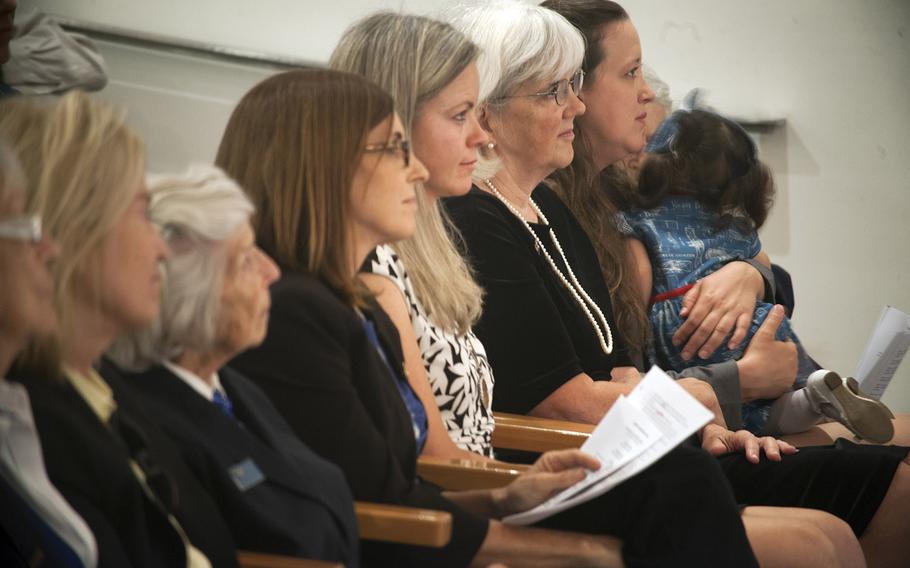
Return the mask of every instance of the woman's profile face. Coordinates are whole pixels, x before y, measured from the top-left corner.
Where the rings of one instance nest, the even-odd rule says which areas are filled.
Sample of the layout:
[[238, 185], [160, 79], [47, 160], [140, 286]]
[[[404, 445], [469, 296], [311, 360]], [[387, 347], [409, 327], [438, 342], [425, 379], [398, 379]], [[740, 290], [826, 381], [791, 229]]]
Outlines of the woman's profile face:
[[367, 135], [365, 143], [366, 149], [355, 171], [350, 194], [351, 203], [349, 225], [356, 243], [362, 246], [372, 248], [380, 244], [398, 241], [410, 237], [415, 230], [417, 205], [414, 184], [428, 180], [427, 170], [416, 156], [405, 151], [401, 143], [407, 143], [401, 121], [396, 114], [376, 125]]
[[280, 275], [280, 271], [272, 259], [256, 246], [254, 232], [250, 224], [246, 223], [223, 243], [225, 258], [222, 289], [218, 314], [216, 343], [220, 349], [233, 356], [260, 344], [265, 338], [269, 316], [270, 300], [269, 287]]
[[[0, 238], [0, 334], [7, 340], [14, 338], [18, 341], [23, 341], [33, 335], [48, 335], [56, 331], [57, 321], [53, 300], [53, 286], [49, 265], [58, 254], [59, 248], [45, 233], [37, 243]], [[0, 222], [21, 217], [24, 212], [24, 193], [21, 187], [16, 189], [0, 210]]]
[[[644, 133], [646, 142], [650, 139], [661, 123], [667, 118], [668, 114], [665, 108], [655, 100], [651, 100], [645, 106], [647, 114]], [[642, 165], [645, 158], [644, 146], [640, 151], [625, 158], [624, 161], [629, 172], [636, 176]]]
[[132, 189], [133, 197], [128, 206], [116, 221], [110, 232], [102, 241], [98, 255], [99, 262], [88, 265], [91, 273], [82, 274], [83, 296], [77, 296], [77, 301], [87, 302], [98, 309], [102, 317], [119, 333], [149, 324], [158, 314], [160, 302], [161, 276], [158, 265], [167, 257], [167, 246], [148, 216], [149, 197], [144, 181], [140, 180]]
[[[585, 112], [586, 106], [569, 88], [562, 106], [557, 104], [553, 96], [534, 96], [535, 93], [549, 92], [555, 87], [556, 80], [530, 81], [519, 87], [501, 107], [488, 107], [487, 120], [496, 148], [497, 155], [504, 160], [504, 166], [525, 177], [541, 180], [555, 170], [569, 165], [574, 155], [573, 142], [575, 137], [574, 120]], [[560, 79], [572, 80], [572, 75]]]
[[645, 81], [641, 72], [641, 48], [638, 33], [631, 21], [624, 20], [608, 24], [600, 42], [600, 48], [606, 55], [586, 80], [582, 95], [588, 110], [584, 117], [579, 121], [582, 129], [591, 144], [594, 162], [599, 170], [642, 150], [645, 144], [645, 134], [647, 114], [646, 104], [654, 99], [654, 94]]
[[468, 192], [471, 186], [471, 177], [477, 162], [477, 149], [488, 141], [487, 135], [480, 127], [475, 109], [479, 90], [479, 78], [476, 65], [470, 64], [456, 78], [437, 94], [419, 107], [412, 126], [412, 138], [415, 154], [428, 170], [430, 178], [425, 187], [429, 197], [438, 198], [462, 195]]

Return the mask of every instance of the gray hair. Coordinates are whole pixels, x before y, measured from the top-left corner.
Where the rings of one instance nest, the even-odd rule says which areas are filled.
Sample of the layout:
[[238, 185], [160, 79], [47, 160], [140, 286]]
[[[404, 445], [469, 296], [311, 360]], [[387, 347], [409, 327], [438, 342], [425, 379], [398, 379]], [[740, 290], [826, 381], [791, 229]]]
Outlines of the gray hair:
[[479, 56], [479, 48], [449, 24], [421, 16], [379, 12], [357, 22], [346, 30], [329, 60], [329, 68], [360, 74], [369, 79], [394, 96], [397, 113], [409, 132], [420, 105], [433, 97], [447, 86]]
[[668, 117], [673, 111], [673, 103], [670, 97], [670, 89], [668, 84], [659, 77], [654, 69], [647, 65], [642, 65], [643, 76], [646, 82], [655, 94], [654, 102], [663, 108]]
[[0, 209], [1, 214], [7, 206], [7, 200], [15, 194], [24, 191], [25, 181], [24, 174], [14, 151], [4, 138], [0, 136]]
[[162, 267], [162, 296], [159, 316], [151, 326], [116, 341], [107, 354], [123, 368], [137, 370], [172, 359], [188, 348], [203, 351], [212, 349], [217, 343], [216, 332], [226, 259], [224, 245], [251, 217], [254, 207], [239, 185], [218, 168], [207, 165], [195, 165], [182, 175], [149, 176], [148, 185], [151, 199], [149, 210], [152, 221], [161, 227], [171, 253]]
[[[582, 66], [585, 50], [585, 38], [569, 21], [555, 11], [516, 0], [496, 0], [488, 2], [455, 7], [448, 14], [453, 26], [461, 31], [477, 44], [482, 51], [477, 63], [480, 78], [479, 105], [494, 108], [525, 83], [546, 80], [556, 81], [571, 74]], [[481, 151], [474, 174], [475, 180], [490, 177], [499, 170], [502, 162]]]
[[449, 16], [453, 26], [463, 32], [481, 48], [482, 52], [478, 60], [480, 79], [480, 102], [490, 105], [515, 92], [521, 85], [530, 81], [557, 80], [569, 75], [581, 67], [585, 49], [584, 39], [580, 32], [562, 16], [554, 11], [515, 0], [497, 0], [477, 4], [463, 5], [452, 10]]

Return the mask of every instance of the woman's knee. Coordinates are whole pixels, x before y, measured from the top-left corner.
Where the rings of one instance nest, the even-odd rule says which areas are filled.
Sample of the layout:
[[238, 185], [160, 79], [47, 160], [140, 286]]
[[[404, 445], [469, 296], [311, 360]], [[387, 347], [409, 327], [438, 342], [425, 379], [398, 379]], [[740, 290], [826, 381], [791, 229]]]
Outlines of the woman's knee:
[[811, 521], [825, 536], [832, 546], [834, 553], [839, 560], [839, 566], [863, 566], [865, 562], [863, 552], [858, 539], [850, 525], [845, 521], [827, 512], [811, 510], [806, 510], [811, 512]]
[[835, 542], [855, 540], [855, 536], [851, 527], [847, 522], [832, 514], [818, 510], [806, 509], [807, 515], [810, 521], [827, 535]]
[[907, 498], [910, 494], [910, 464], [903, 460], [897, 467], [886, 497], [890, 497], [898, 499], [910, 507], [910, 502]]
[[761, 566], [765, 567], [812, 568], [842, 567], [837, 548], [828, 533], [813, 522], [807, 520], [806, 515], [793, 516], [789, 515], [754, 515], [747, 508], [743, 520], [750, 543]]

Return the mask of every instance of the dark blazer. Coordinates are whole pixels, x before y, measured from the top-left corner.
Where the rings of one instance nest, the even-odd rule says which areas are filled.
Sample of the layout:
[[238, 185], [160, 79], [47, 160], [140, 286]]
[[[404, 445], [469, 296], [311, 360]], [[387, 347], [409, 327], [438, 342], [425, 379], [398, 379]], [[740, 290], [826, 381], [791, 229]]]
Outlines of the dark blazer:
[[335, 466], [320, 458], [301, 442], [261, 390], [240, 374], [227, 368], [219, 371], [219, 378], [233, 406], [233, 419], [165, 367], [159, 366], [144, 373], [127, 377], [128, 386], [142, 395], [150, 416], [175, 442], [187, 464], [210, 494], [229, 525], [239, 548], [343, 563], [349, 568], [358, 566], [358, 537], [352, 497], [342, 472]]
[[[99, 566], [168, 567], [183, 566], [186, 558], [183, 542], [169, 521], [159, 501], [150, 499], [130, 468], [131, 454], [122, 438], [102, 423], [78, 392], [67, 382], [39, 379], [24, 381], [28, 390], [50, 480], [90, 527], [98, 544]], [[148, 460], [164, 471], [176, 489], [171, 510], [193, 544], [207, 556], [214, 566], [236, 566], [236, 553], [230, 533], [214, 504], [192, 475], [165, 434], [147, 420], [138, 400], [123, 389], [120, 377], [106, 372], [105, 379], [112, 389], [118, 405], [116, 416], [129, 424], [130, 432], [143, 439]]]
[[[313, 450], [339, 466], [345, 474], [355, 499], [445, 510], [453, 513], [452, 543], [442, 549], [366, 544], [362, 547], [364, 565], [466, 566], [476, 553], [485, 536], [489, 521], [468, 513], [441, 496], [440, 489], [416, 479], [416, 446], [410, 417], [394, 380], [365, 333], [360, 316], [328, 287], [311, 276], [286, 269], [281, 279], [273, 285], [269, 330], [264, 344], [239, 356], [230, 364], [260, 385], [296, 433]], [[374, 304], [362, 311], [376, 326], [380, 341], [391, 356], [389, 363], [403, 373], [403, 357], [399, 337], [390, 319]]]

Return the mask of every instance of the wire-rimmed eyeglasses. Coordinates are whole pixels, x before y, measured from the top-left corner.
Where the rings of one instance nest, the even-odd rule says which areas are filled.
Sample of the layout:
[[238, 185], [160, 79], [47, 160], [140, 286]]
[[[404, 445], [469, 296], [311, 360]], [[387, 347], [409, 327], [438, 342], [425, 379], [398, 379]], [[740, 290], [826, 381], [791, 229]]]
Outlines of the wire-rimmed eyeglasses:
[[24, 241], [34, 243], [39, 243], [42, 239], [42, 225], [40, 215], [24, 215], [0, 220], [0, 238]]
[[578, 97], [582, 90], [585, 74], [583, 70], [580, 69], [575, 72], [571, 79], [562, 79], [552, 84], [548, 90], [541, 92], [519, 95], [510, 95], [501, 97], [501, 99], [524, 97], [541, 97], [539, 96], [553, 97], [557, 105], [563, 106], [568, 98], [569, 88]]
[[404, 139], [399, 135], [396, 135], [394, 139], [387, 143], [366, 145], [364, 148], [364, 152], [371, 152], [396, 153], [400, 150], [403, 156], [404, 166], [407, 168], [410, 164], [411, 153], [410, 142]]

